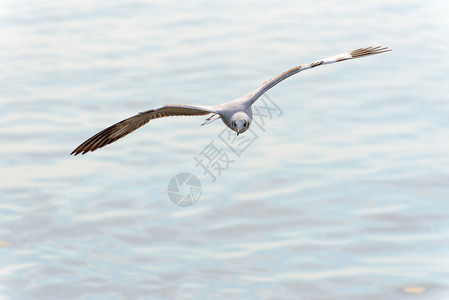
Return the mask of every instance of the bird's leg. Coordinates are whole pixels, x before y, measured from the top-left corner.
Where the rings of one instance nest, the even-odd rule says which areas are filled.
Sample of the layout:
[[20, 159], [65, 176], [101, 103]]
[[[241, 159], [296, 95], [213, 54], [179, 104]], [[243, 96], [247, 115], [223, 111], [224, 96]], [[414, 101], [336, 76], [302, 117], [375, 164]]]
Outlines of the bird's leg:
[[202, 124], [201, 125], [201, 126], [206, 125], [216, 120], [221, 118], [222, 117], [218, 114], [213, 114], [213, 115], [206, 119], [206, 121]]

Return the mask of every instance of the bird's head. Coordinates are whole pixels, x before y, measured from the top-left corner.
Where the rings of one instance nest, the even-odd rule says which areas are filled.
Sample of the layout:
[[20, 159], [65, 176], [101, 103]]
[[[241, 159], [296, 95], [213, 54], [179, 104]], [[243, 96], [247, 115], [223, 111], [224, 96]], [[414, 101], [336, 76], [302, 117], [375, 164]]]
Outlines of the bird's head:
[[237, 132], [237, 136], [241, 133], [245, 132], [248, 129], [250, 125], [250, 118], [246, 115], [241, 114], [237, 114], [232, 118], [231, 125], [231, 129]]

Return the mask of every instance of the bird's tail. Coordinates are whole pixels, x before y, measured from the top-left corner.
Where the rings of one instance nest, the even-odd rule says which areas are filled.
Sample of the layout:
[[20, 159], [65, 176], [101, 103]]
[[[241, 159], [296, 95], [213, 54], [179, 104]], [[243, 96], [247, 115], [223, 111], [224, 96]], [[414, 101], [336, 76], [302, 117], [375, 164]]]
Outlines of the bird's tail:
[[222, 117], [218, 114], [213, 114], [213, 115], [208, 118], [207, 118], [205, 122], [201, 124], [201, 126], [206, 125], [216, 120], [221, 118]]

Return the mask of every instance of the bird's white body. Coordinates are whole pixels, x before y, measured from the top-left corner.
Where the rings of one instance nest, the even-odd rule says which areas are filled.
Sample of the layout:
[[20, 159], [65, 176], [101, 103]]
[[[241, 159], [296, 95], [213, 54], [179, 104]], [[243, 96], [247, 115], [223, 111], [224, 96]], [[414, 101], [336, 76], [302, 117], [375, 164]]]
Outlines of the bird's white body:
[[342, 61], [386, 52], [391, 50], [385, 47], [375, 47], [361, 48], [353, 51], [330, 57], [311, 63], [292, 68], [262, 83], [259, 87], [243, 96], [232, 101], [214, 106], [175, 104], [164, 105], [154, 109], [143, 112], [115, 124], [94, 135], [79, 146], [71, 153], [76, 155], [80, 153], [84, 154], [102, 147], [109, 144], [141, 127], [153, 119], [170, 116], [177, 116], [181, 115], [185, 116], [214, 114], [201, 125], [204, 125], [221, 118], [225, 125], [239, 134], [245, 132], [250, 126], [252, 119], [252, 112], [251, 107], [254, 102], [268, 90], [280, 82], [293, 75], [304, 70], [310, 69], [318, 66]]
[[[251, 105], [249, 102], [250, 98], [246, 96], [242, 97], [234, 100], [223, 104], [212, 107], [216, 110], [216, 114], [220, 116], [224, 124], [230, 128], [238, 133], [243, 133], [248, 129], [250, 124], [252, 120], [252, 114]], [[247, 126], [244, 126], [244, 122], [246, 122]]]

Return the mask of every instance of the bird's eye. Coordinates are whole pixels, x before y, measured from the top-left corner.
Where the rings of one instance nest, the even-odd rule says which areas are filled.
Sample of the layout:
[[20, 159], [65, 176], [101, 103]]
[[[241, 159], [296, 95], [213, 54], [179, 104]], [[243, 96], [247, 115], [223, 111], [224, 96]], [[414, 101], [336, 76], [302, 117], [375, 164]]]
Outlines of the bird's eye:
[[234, 127], [236, 127], [236, 124], [233, 120], [232, 125]]
[[243, 126], [246, 127], [247, 127], [247, 122], [245, 120]]

